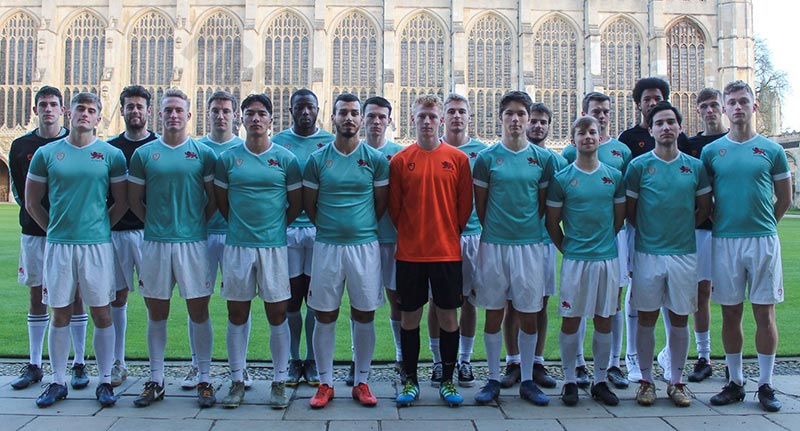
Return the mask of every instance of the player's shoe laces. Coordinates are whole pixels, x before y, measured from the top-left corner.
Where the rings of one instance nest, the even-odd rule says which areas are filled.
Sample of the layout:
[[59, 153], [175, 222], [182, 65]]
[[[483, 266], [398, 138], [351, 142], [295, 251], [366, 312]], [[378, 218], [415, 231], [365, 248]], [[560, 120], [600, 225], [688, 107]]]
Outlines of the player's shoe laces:
[[549, 399], [538, 387], [533, 380], [527, 380], [522, 382], [521, 382], [519, 390], [520, 397], [525, 400], [527, 400], [536, 405], [541, 406], [545, 406], [549, 404]]
[[285, 384], [284, 382], [273, 382], [271, 386], [270, 400], [270, 404], [273, 409], [284, 409], [288, 407], [289, 402], [289, 398], [286, 393]]
[[157, 383], [152, 381], [149, 381], [145, 383], [143, 391], [140, 394], [133, 402], [136, 407], [144, 407], [148, 406], [153, 402], [163, 400], [165, 393], [165, 388]]
[[285, 386], [293, 387], [298, 386], [299, 382], [303, 375], [303, 364], [302, 360], [297, 359], [289, 360], [289, 365], [287, 374], [287, 378], [285, 382]]
[[562, 387], [562, 392], [561, 399], [564, 404], [568, 406], [575, 406], [578, 402], [579, 398], [578, 391], [578, 387], [576, 383], [567, 383]]
[[111, 386], [116, 387], [120, 386], [127, 378], [128, 373], [127, 368], [121, 366], [121, 362], [119, 360], [115, 361], [115, 362], [111, 372]]
[[544, 364], [538, 363], [534, 363], [533, 370], [533, 379], [536, 385], [546, 388], [555, 388], [557, 384], [556, 380], [550, 376], [548, 371]]
[[418, 383], [417, 383], [410, 379], [406, 379], [403, 389], [397, 397], [395, 401], [398, 406], [411, 406], [419, 397], [420, 389]]
[[112, 386], [110, 383], [101, 383], [96, 390], [96, 397], [100, 404], [104, 407], [109, 407], [115, 405], [119, 398], [114, 394]]
[[320, 383], [320, 377], [317, 368], [315, 360], [311, 359], [306, 359], [303, 364], [303, 375], [305, 379], [307, 384], [311, 386], [318, 386]]
[[775, 394], [775, 390], [768, 384], [762, 384], [758, 389], [757, 393], [757, 397], [759, 402], [763, 409], [769, 412], [777, 412], [781, 409], [782, 405], [780, 401], [776, 399]]
[[441, 362], [433, 363], [431, 374], [431, 386], [436, 388], [440, 387], [443, 377], [443, 365]]
[[473, 372], [470, 362], [463, 362], [458, 365], [458, 382], [459, 386], [464, 387], [473, 387], [475, 382], [475, 378]]
[[723, 387], [722, 391], [710, 398], [711, 405], [720, 406], [725, 405], [744, 400], [745, 396], [745, 392], [744, 385], [739, 385], [731, 381]]
[[629, 385], [629, 381], [623, 374], [619, 367], [610, 367], [607, 371], [607, 380], [613, 384], [616, 388], [621, 389], [626, 389]]
[[576, 383], [578, 387], [583, 388], [588, 388], [591, 384], [591, 380], [585, 365], [576, 367]]
[[317, 389], [316, 393], [310, 400], [310, 404], [311, 408], [315, 409], [324, 408], [334, 397], [334, 389], [330, 386], [326, 384], [320, 384]]
[[239, 407], [245, 396], [245, 385], [243, 381], [233, 381], [230, 388], [228, 394], [224, 398], [221, 403], [224, 408], [235, 408]]
[[455, 386], [452, 381], [445, 381], [440, 384], [439, 390], [439, 394], [441, 399], [447, 404], [452, 407], [458, 406], [462, 404], [464, 400], [462, 396], [458, 392]]
[[351, 394], [353, 399], [358, 401], [362, 406], [371, 407], [375, 406], [378, 402], [376, 397], [370, 392], [369, 386], [365, 383], [361, 383], [353, 387]]
[[200, 382], [197, 386], [197, 401], [200, 408], [208, 408], [212, 407], [216, 403], [215, 392], [213, 387], [210, 383], [206, 382]]
[[43, 372], [40, 366], [28, 363], [20, 369], [20, 376], [11, 383], [12, 388], [17, 390], [29, 387], [31, 384], [40, 382], [43, 377]]
[[501, 379], [500, 384], [501, 388], [509, 388], [521, 380], [521, 371], [519, 363], [508, 363], [506, 367], [506, 371]]
[[646, 406], [650, 406], [654, 404], [656, 399], [656, 392], [655, 385], [652, 383], [644, 380], [640, 380], [639, 383], [640, 385], [638, 389], [636, 394], [635, 399], [639, 405]]
[[474, 397], [476, 402], [480, 404], [486, 404], [497, 400], [499, 396], [500, 392], [500, 382], [496, 380], [490, 379], [487, 382]]
[[196, 388], [198, 384], [198, 378], [199, 370], [197, 366], [192, 366], [184, 378], [181, 384], [182, 389], [186, 390], [190, 390]]
[[602, 401], [605, 405], [611, 406], [615, 406], [619, 404], [619, 400], [617, 396], [611, 391], [606, 382], [600, 382], [600, 383], [592, 385], [590, 393], [594, 399], [598, 399]]
[[89, 377], [87, 373], [85, 364], [81, 363], [76, 363], [72, 368], [72, 375], [70, 385], [75, 389], [82, 389], [87, 387], [90, 381]]
[[681, 407], [690, 407], [692, 395], [686, 385], [682, 383], [677, 384], [669, 384], [667, 387], [667, 394], [676, 406]]
[[688, 380], [691, 382], [701, 382], [707, 378], [712, 376], [713, 372], [712, 366], [706, 358], [699, 358], [694, 367], [692, 372], [688, 375]]
[[68, 395], [68, 391], [67, 386], [55, 383], [51, 383], [46, 386], [44, 391], [37, 397], [36, 404], [38, 407], [43, 408], [53, 405], [56, 401], [66, 399]]

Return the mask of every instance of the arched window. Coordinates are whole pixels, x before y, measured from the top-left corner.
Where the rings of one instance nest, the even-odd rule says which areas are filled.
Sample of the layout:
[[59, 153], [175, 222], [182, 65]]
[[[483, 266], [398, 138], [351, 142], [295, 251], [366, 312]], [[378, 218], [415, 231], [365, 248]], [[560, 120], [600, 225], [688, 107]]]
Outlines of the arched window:
[[157, 12], [149, 12], [137, 20], [130, 35], [130, 83], [144, 86], [150, 91], [153, 97], [151, 101], [152, 113], [148, 123], [150, 128], [157, 131], [162, 131], [162, 125], [158, 115], [160, 100], [164, 92], [170, 85], [173, 66], [174, 44], [174, 29], [167, 17]]
[[542, 102], [548, 105], [553, 112], [553, 119], [550, 131], [551, 140], [565, 145], [569, 140], [569, 132], [571, 124], [579, 113], [577, 90], [577, 32], [569, 22], [561, 17], [554, 17], [549, 19], [541, 25], [534, 35], [534, 47], [535, 83], [536, 89], [534, 97], [535, 101]]
[[504, 93], [512, 88], [512, 81], [511, 72], [513, 61], [512, 33], [506, 24], [497, 16], [492, 13], [481, 18], [473, 25], [468, 34], [467, 80], [468, 96], [471, 109], [471, 119], [469, 129], [470, 136], [489, 142], [496, 140], [500, 133], [501, 125], [498, 119], [497, 109], [500, 99]]
[[604, 80], [605, 93], [611, 98], [612, 117], [609, 126], [609, 134], [615, 136], [638, 122], [637, 112], [630, 96], [632, 90], [641, 73], [641, 53], [642, 39], [640, 33], [628, 19], [618, 18], [611, 23], [601, 34], [601, 74]]
[[398, 67], [400, 74], [399, 99], [399, 106], [395, 106], [395, 122], [398, 126], [397, 140], [407, 140], [415, 138], [415, 134], [410, 126], [411, 106], [419, 96], [427, 94], [435, 94], [441, 98], [444, 98], [445, 88], [446, 60], [447, 54], [445, 50], [445, 30], [433, 17], [426, 13], [422, 13], [411, 19], [399, 33], [400, 47], [400, 55]]
[[0, 28], [0, 127], [11, 128], [29, 123], [32, 113], [31, 107], [32, 101], [31, 84], [36, 70], [36, 52], [37, 24], [33, 17], [22, 11], [11, 16]]
[[88, 11], [80, 14], [72, 22], [66, 32], [64, 42], [64, 57], [65, 61], [64, 76], [64, 98], [67, 105], [72, 96], [79, 92], [86, 91], [99, 94], [99, 86], [105, 61], [105, 26], [103, 21], [97, 16]]
[[683, 129], [690, 136], [698, 131], [699, 127], [696, 115], [691, 115], [695, 107], [697, 93], [705, 86], [704, 82], [705, 72], [705, 39], [701, 30], [694, 24], [687, 20], [681, 20], [667, 30], [667, 44], [668, 76], [671, 91], [670, 100], [684, 115]]
[[289, 110], [291, 94], [297, 89], [310, 86], [310, 56], [311, 34], [309, 29], [300, 17], [292, 12], [284, 12], [276, 17], [265, 30], [265, 76], [264, 80], [265, 94], [269, 96], [273, 103], [273, 128], [275, 133], [290, 127], [291, 119]]
[[379, 76], [383, 73], [380, 69], [382, 55], [380, 55], [380, 39], [381, 35], [375, 27], [363, 13], [355, 11], [345, 16], [336, 27], [332, 33], [332, 93], [331, 104], [338, 94], [345, 92], [353, 93], [362, 100], [383, 92], [379, 88], [380, 81]]
[[217, 90], [225, 90], [240, 98], [241, 67], [241, 29], [233, 16], [221, 11], [215, 13], [206, 19], [199, 31], [197, 42], [197, 84], [195, 96], [195, 112], [193, 116], [195, 123], [195, 136], [202, 136], [210, 131], [207, 121], [206, 104], [207, 99]]

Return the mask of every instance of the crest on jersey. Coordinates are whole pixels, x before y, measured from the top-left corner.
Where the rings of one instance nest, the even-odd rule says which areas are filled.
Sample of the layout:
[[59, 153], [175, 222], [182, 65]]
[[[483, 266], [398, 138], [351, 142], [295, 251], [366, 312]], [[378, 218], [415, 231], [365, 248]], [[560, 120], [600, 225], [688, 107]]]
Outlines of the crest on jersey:
[[722, 157], [724, 157], [726, 155], [727, 151], [727, 149], [720, 149], [719, 151], [719, 155]]
[[656, 171], [656, 168], [654, 167], [649, 167], [648, 166], [647, 171], [650, 175], [654, 175]]
[[496, 163], [498, 166], [503, 165], [504, 161], [504, 158], [501, 157], [496, 159]]
[[530, 166], [531, 165], [538, 165], [538, 160], [532, 157], [528, 157], [527, 160]]
[[160, 153], [154, 153], [152, 154], [152, 158], [155, 162], [156, 161], [160, 158]]
[[684, 174], [689, 174], [693, 173], [692, 169], [690, 167], [683, 165], [680, 168], [680, 172]]
[[756, 147], [754, 147], [752, 151], [753, 151], [753, 155], [766, 155], [765, 149], [764, 151], [763, 149]]
[[572, 187], [577, 187], [578, 185], [578, 180], [574, 178], [570, 180], [569, 185]]
[[91, 152], [90, 156], [91, 160], [104, 160], [104, 154], [99, 152]]
[[243, 163], [243, 159], [241, 158], [236, 158], [235, 161], [235, 163], [237, 167], [242, 165]]
[[413, 171], [415, 168], [415, 163], [412, 162], [408, 164], [407, 167], [409, 171]]
[[617, 157], [622, 157], [622, 153], [620, 151], [616, 150], [612, 150], [611, 153], [612, 156]]
[[326, 161], [326, 166], [327, 168], [331, 168], [333, 164], [333, 160], [329, 159], [327, 160]]
[[602, 179], [603, 184], [614, 184], [612, 179], [604, 176]]
[[56, 155], [56, 159], [60, 161], [64, 159], [65, 157], [65, 153], [63, 152], [57, 152]]

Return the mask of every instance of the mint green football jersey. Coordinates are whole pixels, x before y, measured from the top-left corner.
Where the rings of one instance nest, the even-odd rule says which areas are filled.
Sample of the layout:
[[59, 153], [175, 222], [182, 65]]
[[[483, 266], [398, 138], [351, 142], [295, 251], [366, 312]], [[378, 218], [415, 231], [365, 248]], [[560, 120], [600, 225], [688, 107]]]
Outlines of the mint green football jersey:
[[330, 144], [313, 153], [309, 157], [304, 170], [303, 181], [304, 186], [318, 191], [316, 222], [316, 241], [336, 245], [356, 245], [365, 244], [377, 240], [378, 221], [375, 213], [374, 196], [374, 188], [387, 186], [389, 182], [389, 162], [383, 154], [363, 143], [360, 143], [352, 153], [345, 155], [338, 151], [334, 144]]
[[149, 241], [166, 242], [194, 242], [207, 240], [207, 226], [205, 212], [207, 201], [205, 183], [213, 181], [216, 157], [213, 151], [207, 146], [189, 137], [185, 142], [175, 147], [167, 146], [160, 138], [140, 147], [135, 151], [130, 164], [129, 181], [145, 186], [146, 208], [144, 239]]
[[478, 153], [473, 172], [473, 181], [476, 186], [488, 189], [488, 197], [481, 241], [494, 244], [521, 245], [541, 243], [543, 236], [541, 220], [539, 213], [539, 191], [546, 188], [553, 175], [553, 168], [552, 154], [547, 150], [530, 143], [520, 151], [513, 152], [500, 142]]
[[[607, 142], [600, 144], [598, 148], [598, 159], [603, 163], [613, 167], [624, 174], [628, 165], [632, 158], [632, 154], [630, 150], [625, 144], [614, 138], [610, 138]], [[577, 157], [577, 151], [575, 145], [569, 144], [562, 150], [562, 156], [570, 163], [574, 163]]]
[[695, 197], [711, 192], [707, 174], [700, 160], [680, 152], [675, 160], [666, 162], [658, 157], [653, 150], [632, 160], [625, 175], [627, 196], [637, 199], [635, 250], [644, 253], [658, 255], [679, 255], [696, 253], [695, 228]]
[[775, 181], [791, 178], [791, 174], [784, 150], [780, 145], [757, 134], [754, 138], [742, 143], [733, 142], [725, 136], [705, 146], [701, 153], [701, 159], [705, 166], [713, 186], [714, 204], [712, 236], [729, 238], [746, 237], [756, 237], [777, 235], [777, 224], [774, 214], [773, 198]]
[[[392, 223], [387, 210], [380, 219], [378, 223], [378, 240], [380, 244], [393, 244], [397, 242], [397, 231]], [[389, 163], [391, 159], [397, 152], [402, 150], [404, 147], [396, 143], [388, 141], [383, 145], [375, 150], [380, 151]]]
[[[217, 158], [223, 152], [238, 145], [245, 143], [240, 137], [234, 135], [231, 139], [223, 143], [218, 143], [212, 140], [209, 135], [205, 136], [196, 140], [203, 143], [213, 150]], [[227, 223], [218, 210], [216, 210], [211, 218], [207, 223], [207, 230], [209, 234], [225, 234], [227, 230]]]
[[[489, 147], [486, 144], [473, 138], [472, 138], [467, 143], [459, 147], [455, 147], [464, 152], [468, 156], [471, 170], [473, 170], [478, 153]], [[474, 207], [474, 195], [473, 197], [473, 210], [464, 230], [461, 235], [464, 236], [468, 236], [481, 234], [481, 225]]]
[[[335, 136], [327, 131], [320, 129], [315, 133], [310, 136], [305, 137], [295, 134], [291, 127], [280, 132], [271, 138], [272, 142], [284, 147], [293, 153], [297, 158], [300, 165], [301, 172], [304, 172], [306, 162], [311, 154], [334, 140]], [[300, 216], [291, 224], [291, 227], [305, 228], [314, 226], [303, 211]]]
[[[554, 168], [554, 175], [558, 172], [563, 169], [570, 164], [561, 154], [552, 149], [548, 148], [547, 150], [550, 152], [553, 157], [552, 159]], [[546, 229], [545, 222], [545, 217], [541, 217], [540, 221], [541, 225], [542, 233], [542, 243], [547, 244], [552, 244], [552, 241]]]
[[49, 224], [47, 230], [47, 241], [51, 243], [64, 244], [97, 244], [111, 242], [110, 222], [106, 202], [110, 184], [126, 181], [127, 168], [125, 158], [121, 150], [99, 139], [88, 145], [80, 148], [69, 143], [65, 137], [39, 148], [33, 155], [27, 177], [29, 180], [47, 184], [49, 204]]
[[245, 145], [240, 145], [222, 153], [216, 163], [214, 184], [228, 191], [229, 217], [226, 245], [246, 247], [279, 247], [287, 245], [286, 232], [286, 224], [287, 192], [302, 188], [302, 178], [297, 157], [284, 148], [273, 144], [268, 150], [260, 154], [255, 154]]
[[618, 254], [614, 229], [614, 204], [625, 203], [625, 190], [621, 171], [600, 162], [597, 169], [590, 173], [582, 171], [573, 163], [556, 174], [548, 189], [547, 207], [561, 207], [561, 212], [564, 234], [562, 249], [564, 258], [589, 261], [616, 259]]

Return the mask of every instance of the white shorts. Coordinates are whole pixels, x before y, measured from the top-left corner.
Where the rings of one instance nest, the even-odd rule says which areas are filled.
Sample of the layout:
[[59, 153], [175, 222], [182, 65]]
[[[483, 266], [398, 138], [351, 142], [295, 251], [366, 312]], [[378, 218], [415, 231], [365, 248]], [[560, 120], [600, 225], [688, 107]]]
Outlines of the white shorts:
[[462, 253], [462, 292], [465, 297], [470, 297], [472, 292], [476, 287], [477, 270], [480, 239], [480, 234], [461, 236], [460, 242]]
[[559, 315], [563, 317], [583, 317], [590, 318], [594, 316], [608, 317], [614, 315], [617, 311], [617, 303], [619, 291], [619, 262], [617, 258], [598, 261], [577, 261], [564, 258], [562, 262], [559, 304]]
[[556, 294], [556, 282], [557, 278], [556, 273], [556, 264], [558, 251], [556, 246], [550, 242], [547, 247], [543, 261], [545, 265], [543, 271], [544, 271], [545, 279], [544, 296], [552, 296]]
[[634, 269], [630, 303], [632, 308], [641, 311], [655, 311], [664, 306], [676, 314], [686, 316], [693, 313], [697, 310], [697, 291], [696, 278], [697, 259], [696, 254], [674, 255], [658, 255], [636, 252], [633, 257], [634, 261]]
[[223, 254], [225, 247], [226, 234], [213, 234], [209, 233], [206, 241], [208, 262], [207, 273], [207, 280], [212, 289], [212, 293], [215, 288], [218, 273], [218, 269], [222, 273], [223, 261]]
[[382, 281], [384, 287], [389, 290], [396, 291], [396, 262], [395, 258], [396, 248], [396, 243], [385, 243], [380, 245], [380, 258]]
[[37, 236], [22, 234], [20, 242], [20, 251], [18, 273], [18, 282], [26, 286], [31, 287], [42, 286], [43, 281], [44, 255], [46, 240], [46, 236]]
[[313, 250], [315, 241], [316, 231], [316, 227], [302, 227], [304, 228], [289, 227], [287, 230], [288, 256], [289, 274], [290, 278], [294, 278], [304, 274], [310, 276], [312, 273], [312, 268]]
[[143, 240], [143, 229], [132, 229], [134, 230], [114, 231], [110, 232], [115, 256], [114, 286], [115, 290], [129, 289], [131, 291], [135, 291], [135, 286], [133, 274], [135, 269], [137, 276], [141, 273], [141, 244]]
[[223, 256], [222, 286], [220, 292], [222, 298], [231, 301], [250, 301], [258, 295], [264, 302], [273, 303], [288, 300], [291, 296], [288, 271], [287, 247], [277, 247], [263, 248], [232, 246], [226, 244]]
[[[619, 286], [622, 287], [627, 285], [630, 283], [629, 268], [633, 266], [630, 261], [634, 258], [629, 254], [627, 230], [624, 227], [617, 233], [616, 238], [618, 253], [618, 258], [620, 265]], [[630, 247], [631, 253], [634, 249]]]
[[207, 281], [207, 267], [208, 263], [206, 241], [172, 243], [149, 241], [145, 240], [142, 244], [142, 265], [144, 269], [140, 277], [140, 292], [143, 297], [166, 300], [171, 299], [174, 286], [178, 283], [180, 296], [185, 299], [191, 299], [209, 296], [213, 293], [213, 288]]
[[380, 258], [380, 249], [377, 240], [369, 243], [360, 245], [336, 245], [321, 243], [315, 243], [311, 280], [308, 294], [307, 305], [313, 309], [325, 312], [337, 310], [340, 306], [343, 294], [346, 286], [351, 306], [360, 311], [374, 311], [384, 304], [384, 295], [381, 283]]
[[695, 230], [696, 237], [697, 259], [697, 282], [704, 281], [711, 281], [712, 279], [713, 266], [712, 251], [712, 234], [710, 230], [700, 229]]
[[523, 245], [509, 245], [480, 242], [478, 257], [479, 264], [475, 286], [475, 295], [473, 303], [476, 307], [492, 310], [500, 310], [505, 308], [508, 300], [512, 302], [513, 307], [518, 311], [526, 313], [534, 313], [542, 310], [545, 287], [545, 271], [543, 265], [548, 246], [542, 243]]
[[61, 308], [70, 305], [74, 300], [76, 292], [80, 290], [82, 300], [85, 305], [91, 307], [102, 307], [107, 305], [115, 299], [116, 293], [112, 286], [114, 278], [114, 252], [112, 244], [108, 243], [79, 245], [47, 243], [45, 247], [44, 258], [43, 285], [43, 303], [53, 308]]
[[[713, 263], [714, 261], [712, 277], [714, 285], [712, 292], [712, 300], [716, 303], [723, 305], [736, 305], [744, 302], [746, 295], [752, 304], [766, 305], [780, 303], [784, 300], [782, 263], [780, 242], [778, 236], [740, 238], [712, 238]], [[747, 289], [749, 285], [749, 296]]]

